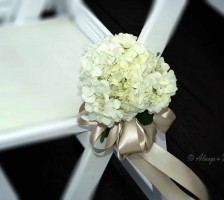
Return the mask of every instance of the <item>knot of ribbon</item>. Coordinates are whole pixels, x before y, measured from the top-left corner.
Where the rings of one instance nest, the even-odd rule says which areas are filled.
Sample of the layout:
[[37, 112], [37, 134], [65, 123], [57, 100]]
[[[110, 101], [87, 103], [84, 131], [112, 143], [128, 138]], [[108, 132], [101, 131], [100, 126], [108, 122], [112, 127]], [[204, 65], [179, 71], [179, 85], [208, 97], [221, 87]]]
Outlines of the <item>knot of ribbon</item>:
[[146, 177], [168, 200], [180, 199], [183, 200], [191, 200], [195, 199], [182, 191], [171, 179], [172, 179], [184, 187], [199, 199], [204, 200], [208, 200], [209, 196], [206, 188], [203, 183], [192, 170], [171, 154], [159, 146], [154, 142], [157, 129], [163, 133], [167, 131], [176, 117], [172, 110], [168, 108], [163, 109], [160, 113], [154, 114], [152, 123], [148, 125], [142, 125], [135, 117], [130, 121], [123, 121], [115, 124], [111, 127], [104, 147], [102, 148], [97, 147], [96, 144], [101, 135], [108, 127], [104, 124], [94, 121], [90, 121], [83, 115], [88, 114], [85, 110], [83, 103], [80, 108], [77, 119], [80, 125], [95, 125], [91, 131], [89, 139], [91, 145], [96, 153], [102, 152], [114, 146], [117, 151], [117, 157], [121, 160], [127, 157]]

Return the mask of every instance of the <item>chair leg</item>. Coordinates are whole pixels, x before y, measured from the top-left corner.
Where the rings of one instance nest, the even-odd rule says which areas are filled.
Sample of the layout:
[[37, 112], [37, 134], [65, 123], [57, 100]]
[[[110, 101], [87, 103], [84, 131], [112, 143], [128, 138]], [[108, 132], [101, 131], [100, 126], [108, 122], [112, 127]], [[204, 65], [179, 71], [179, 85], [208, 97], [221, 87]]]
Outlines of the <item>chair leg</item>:
[[[87, 145], [82, 155], [71, 176], [67, 186], [62, 197], [62, 200], [72, 200], [76, 199], [85, 200], [90, 200], [92, 197], [100, 179], [112, 155], [113, 151], [112, 149], [106, 151], [103, 156], [97, 155], [94, 153], [89, 145]], [[84, 134], [86, 133], [81, 133]]]
[[4, 172], [1, 167], [0, 165], [0, 199], [3, 200], [18, 200], [18, 198], [12, 187], [7, 178]]

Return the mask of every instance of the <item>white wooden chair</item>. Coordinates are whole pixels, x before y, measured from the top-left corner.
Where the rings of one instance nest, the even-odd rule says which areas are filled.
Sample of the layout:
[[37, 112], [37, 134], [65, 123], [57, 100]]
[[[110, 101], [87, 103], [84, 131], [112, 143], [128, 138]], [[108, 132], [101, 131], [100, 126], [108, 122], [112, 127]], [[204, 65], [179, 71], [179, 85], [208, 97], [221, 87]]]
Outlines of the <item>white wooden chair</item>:
[[205, 1], [209, 7], [210, 6], [213, 10], [214, 8], [214, 12], [215, 11], [219, 14], [220, 14], [221, 17], [224, 17], [224, 1], [220, 0], [205, 0]]
[[[102, 155], [96, 155], [92, 150], [88, 141], [89, 132], [85, 128], [78, 125], [75, 117], [82, 102], [77, 89], [79, 73], [79, 62], [83, 51], [83, 47], [92, 41], [94, 42], [101, 39], [110, 33], [90, 11], [86, 7], [80, 0], [68, 0], [67, 3], [69, 10], [69, 15], [73, 18], [57, 18], [49, 20], [37, 21], [39, 15], [44, 2], [40, 1], [34, 16], [30, 16], [29, 8], [30, 0], [24, 0], [23, 3], [17, 13], [21, 13], [16, 20], [21, 25], [7, 26], [0, 28], [0, 150], [4, 150], [28, 144], [65, 136], [75, 134], [85, 148], [79, 162], [76, 166], [64, 193], [62, 199], [65, 200], [80, 199], [84, 200], [90, 199], [111, 157], [113, 150], [109, 150]], [[161, 53], [165, 47], [185, 6], [186, 0], [174, 0], [176, 1], [157, 0], [142, 31], [139, 39], [150, 48]], [[148, 197], [156, 199], [163, 199], [160, 195], [146, 179], [131, 164], [127, 158], [122, 164], [124, 165]], [[14, 192], [0, 168], [0, 195], [10, 196], [10, 200], [19, 199]], [[158, 132], [156, 142], [166, 149], [165, 136]], [[84, 192], [82, 188], [86, 188]]]

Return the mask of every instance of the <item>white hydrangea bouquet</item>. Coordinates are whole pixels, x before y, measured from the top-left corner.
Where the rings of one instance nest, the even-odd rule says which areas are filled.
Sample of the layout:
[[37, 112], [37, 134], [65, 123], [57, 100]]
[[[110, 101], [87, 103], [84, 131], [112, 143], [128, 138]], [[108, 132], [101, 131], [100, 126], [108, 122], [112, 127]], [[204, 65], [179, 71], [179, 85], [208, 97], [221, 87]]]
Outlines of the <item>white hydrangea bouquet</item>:
[[110, 128], [117, 122], [124, 121], [130, 121], [134, 116], [143, 124], [148, 124], [152, 122], [153, 114], [161, 111], [161, 109], [167, 107], [171, 100], [177, 89], [176, 84], [176, 78], [173, 72], [163, 58], [158, 58], [157, 54], [147, 49], [144, 45], [137, 41], [137, 37], [133, 36], [133, 35], [120, 33], [120, 34], [113, 36], [109, 36], [97, 43], [89, 45], [84, 54], [81, 61], [82, 66], [80, 80], [81, 96], [85, 103], [85, 110], [89, 112], [88, 116], [90, 120], [99, 122], [104, 124]]
[[[172, 97], [175, 93], [177, 89], [176, 84], [176, 78], [173, 72], [163, 58], [159, 58], [156, 53], [149, 50], [144, 45], [137, 41], [137, 37], [129, 34], [120, 34], [113, 36], [109, 36], [97, 43], [88, 46], [81, 60], [80, 91], [84, 103], [80, 108], [80, 112], [77, 118], [79, 123], [83, 125], [95, 125], [90, 134], [90, 142], [95, 152], [102, 152], [111, 147], [114, 146], [117, 151], [118, 158], [121, 160], [127, 156], [134, 166], [144, 174], [147, 179], [168, 199], [192, 199], [171, 181], [174, 180], [200, 199], [207, 200], [209, 196], [206, 188], [199, 178], [185, 165], [178, 159], [154, 142], [155, 136], [157, 129], [164, 133], [168, 130], [175, 118], [175, 114], [168, 107]], [[102, 144], [107, 137], [104, 148], [98, 148], [96, 145], [99, 138]], [[156, 181], [154, 175], [158, 177]]]

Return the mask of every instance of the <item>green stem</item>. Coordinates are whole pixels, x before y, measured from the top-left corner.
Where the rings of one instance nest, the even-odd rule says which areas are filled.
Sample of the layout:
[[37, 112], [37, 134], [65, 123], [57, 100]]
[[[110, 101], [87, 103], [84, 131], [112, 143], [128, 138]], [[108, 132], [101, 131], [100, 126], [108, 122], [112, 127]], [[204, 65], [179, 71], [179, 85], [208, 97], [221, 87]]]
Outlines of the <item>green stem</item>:
[[110, 128], [106, 128], [102, 133], [100, 137], [100, 142], [103, 143], [105, 138], [107, 138], [109, 134]]

